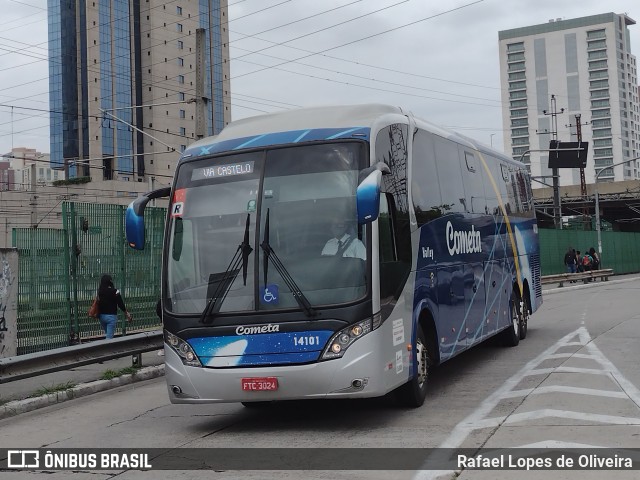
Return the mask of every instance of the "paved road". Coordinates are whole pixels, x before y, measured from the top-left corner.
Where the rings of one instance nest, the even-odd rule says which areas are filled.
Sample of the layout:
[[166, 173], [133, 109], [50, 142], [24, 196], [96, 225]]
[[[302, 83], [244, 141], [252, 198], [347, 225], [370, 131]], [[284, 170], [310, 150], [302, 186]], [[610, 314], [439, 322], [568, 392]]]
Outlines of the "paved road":
[[[440, 447], [590, 446], [640, 448], [640, 341], [640, 315], [637, 308], [640, 295], [640, 280], [605, 284], [592, 288], [565, 289], [560, 293], [546, 295], [543, 307], [531, 320], [528, 338], [515, 348], [506, 348], [488, 342], [444, 364], [431, 377], [431, 390], [423, 408], [403, 411], [386, 400], [311, 402], [288, 402], [261, 410], [248, 410], [237, 404], [220, 405], [182, 406], [169, 404], [163, 379], [140, 383], [0, 421], [0, 449], [19, 446], [48, 448], [85, 447], [175, 448], [180, 447]], [[444, 478], [476, 479], [515, 478], [602, 478], [610, 472], [517, 472], [464, 470], [458, 473], [436, 472]], [[435, 472], [364, 472], [358, 471], [328, 472], [304, 472], [306, 478], [344, 478], [427, 479], [436, 477]], [[130, 472], [121, 473], [117, 478], [212, 478], [212, 472]], [[300, 478], [303, 474], [295, 472], [217, 472], [214, 478]], [[30, 478], [34, 473], [3, 473], [3, 479]], [[616, 478], [638, 478], [638, 472], [615, 472]], [[76, 472], [75, 478], [95, 478], [95, 474]], [[48, 478], [61, 478], [68, 473], [54, 473]]]

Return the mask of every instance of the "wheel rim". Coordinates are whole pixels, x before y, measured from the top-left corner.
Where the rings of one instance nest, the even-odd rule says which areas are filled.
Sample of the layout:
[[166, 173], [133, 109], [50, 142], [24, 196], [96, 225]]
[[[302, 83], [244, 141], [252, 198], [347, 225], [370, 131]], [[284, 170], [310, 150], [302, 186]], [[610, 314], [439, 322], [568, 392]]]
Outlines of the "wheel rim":
[[418, 337], [416, 344], [417, 364], [417, 379], [419, 388], [423, 387], [427, 380], [428, 374], [428, 360], [427, 349]]
[[520, 331], [519, 329], [520, 327], [520, 321], [519, 317], [515, 303], [515, 299], [513, 302], [512, 300], [512, 324], [513, 330], [515, 335], [519, 335]]

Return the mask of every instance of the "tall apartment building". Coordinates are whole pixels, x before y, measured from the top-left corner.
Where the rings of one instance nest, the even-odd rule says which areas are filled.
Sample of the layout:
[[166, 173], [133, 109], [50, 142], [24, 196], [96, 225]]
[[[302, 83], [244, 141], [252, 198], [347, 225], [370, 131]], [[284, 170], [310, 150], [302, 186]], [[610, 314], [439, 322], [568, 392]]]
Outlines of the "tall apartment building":
[[[51, 166], [68, 172], [68, 177], [91, 176], [93, 182], [131, 181], [152, 184], [155, 177], [165, 184], [173, 173], [181, 150], [196, 139], [196, 29], [204, 28], [204, 92], [202, 96], [206, 97], [204, 135], [215, 135], [230, 121], [229, 86], [229, 44], [227, 0], [181, 0], [170, 2], [155, 0], [48, 0]], [[155, 137], [150, 138], [127, 124]]]
[[[630, 180], [640, 178], [640, 169], [637, 161], [621, 166], [605, 168], [609, 165], [637, 157], [640, 153], [640, 114], [636, 57], [631, 54], [629, 26], [636, 22], [624, 14], [607, 13], [569, 20], [557, 19], [541, 24], [499, 32], [499, 46], [502, 94], [502, 113], [504, 129], [511, 134], [505, 136], [505, 149], [519, 160], [526, 151], [548, 149], [552, 131], [551, 96], [555, 95], [557, 106], [557, 134], [560, 141], [577, 141], [575, 124], [581, 123], [582, 140], [590, 142], [585, 177], [587, 183], [593, 183], [598, 172], [605, 169], [597, 181]], [[522, 160], [529, 165], [533, 176], [549, 176], [548, 153], [530, 152]], [[579, 169], [560, 169], [560, 185], [580, 184]]]

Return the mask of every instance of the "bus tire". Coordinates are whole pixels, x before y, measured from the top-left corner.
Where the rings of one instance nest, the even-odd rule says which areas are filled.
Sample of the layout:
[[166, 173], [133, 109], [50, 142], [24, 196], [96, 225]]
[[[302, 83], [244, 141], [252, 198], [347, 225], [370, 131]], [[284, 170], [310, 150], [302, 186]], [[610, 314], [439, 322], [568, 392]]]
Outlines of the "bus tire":
[[520, 334], [521, 316], [518, 311], [519, 297], [513, 292], [510, 302], [510, 326], [502, 332], [502, 339], [505, 345], [505, 346], [514, 347], [518, 345], [520, 340]]
[[525, 291], [525, 295], [522, 304], [522, 310], [520, 313], [521, 320], [520, 325], [520, 340], [524, 340], [526, 338], [528, 331], [529, 307], [529, 303], [527, 295]]
[[433, 363], [432, 358], [432, 354], [429, 349], [429, 344], [423, 331], [421, 326], [418, 325], [416, 338], [415, 357], [416, 372], [413, 378], [396, 390], [396, 398], [399, 404], [403, 406], [414, 408], [422, 406], [426, 397], [428, 386], [428, 377], [430, 368]]

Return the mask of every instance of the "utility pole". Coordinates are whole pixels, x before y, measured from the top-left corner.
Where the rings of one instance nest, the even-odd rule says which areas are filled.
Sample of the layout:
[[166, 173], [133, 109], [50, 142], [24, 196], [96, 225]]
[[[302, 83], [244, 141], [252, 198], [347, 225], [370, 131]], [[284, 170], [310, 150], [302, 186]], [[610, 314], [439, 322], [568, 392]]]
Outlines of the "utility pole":
[[204, 138], [206, 129], [206, 117], [205, 119], [206, 106], [208, 98], [205, 95], [205, 71], [206, 67], [205, 60], [205, 38], [206, 30], [199, 27], [196, 31], [196, 90], [195, 101], [196, 105], [195, 126], [195, 135], [198, 140]]
[[[582, 141], [582, 136], [581, 125], [589, 125], [589, 122], [581, 123], [581, 114], [575, 114], [576, 124], [575, 123], [577, 140], [580, 144]], [[585, 177], [584, 168], [580, 167], [581, 196], [586, 203], [587, 195], [586, 182]], [[583, 221], [583, 228], [587, 231], [587, 224], [590, 224], [589, 210], [585, 203], [585, 205], [582, 209]], [[575, 125], [568, 124], [567, 127], [572, 127]]]
[[32, 193], [31, 196], [30, 207], [31, 205], [31, 224], [32, 228], [36, 229], [38, 224], [37, 211], [37, 189], [36, 191], [37, 183], [37, 179], [36, 174], [37, 170], [35, 162], [30, 165], [30, 189]]
[[[554, 212], [554, 225], [556, 229], [562, 229], [561, 209], [559, 187], [559, 173], [558, 168], [552, 168], [553, 184]], [[557, 121], [556, 100], [555, 95], [551, 95], [551, 112], [547, 112], [547, 110], [543, 110], [543, 115], [551, 115], [551, 132], [553, 141], [557, 141]], [[564, 113], [564, 108], [561, 108], [560, 113]]]

